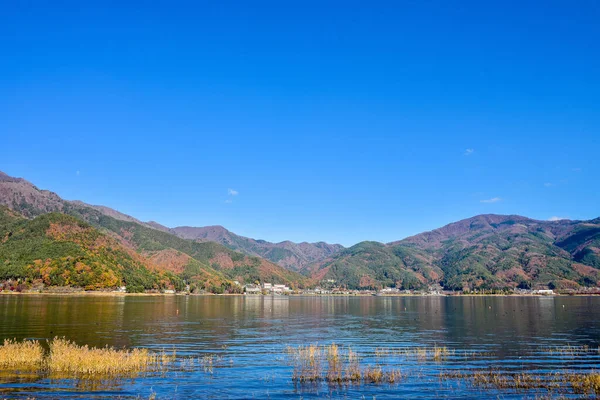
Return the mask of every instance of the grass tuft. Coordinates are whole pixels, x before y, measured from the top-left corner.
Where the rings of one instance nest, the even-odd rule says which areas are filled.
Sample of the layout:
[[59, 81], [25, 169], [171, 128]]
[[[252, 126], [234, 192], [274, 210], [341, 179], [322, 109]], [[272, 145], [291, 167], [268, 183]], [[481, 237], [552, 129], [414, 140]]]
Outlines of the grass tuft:
[[504, 373], [500, 371], [492, 370], [486, 371], [477, 371], [470, 373], [455, 372], [451, 373], [444, 373], [440, 375], [440, 379], [453, 379], [462, 380], [470, 382], [473, 386], [486, 389], [519, 390], [523, 391], [534, 390], [544, 390], [548, 392], [562, 392], [597, 397], [600, 393], [600, 373], [594, 371], [571, 373], [566, 372], [540, 373], [524, 371], [517, 373]]
[[42, 368], [44, 359], [44, 352], [42, 347], [38, 341], [32, 341], [16, 342], [16, 340], [5, 339], [3, 344], [0, 348], [0, 368], [24, 371], [34, 371]]
[[371, 383], [375, 384], [386, 383], [396, 383], [402, 376], [398, 369], [384, 370], [381, 365], [361, 368], [358, 354], [350, 348], [344, 349], [335, 344], [321, 347], [313, 344], [308, 346], [301, 346], [297, 348], [288, 347], [287, 351], [291, 358], [294, 369], [292, 380], [300, 383], [325, 381], [330, 384], [350, 384]]
[[100, 375], [104, 376], [125, 375], [131, 375], [143, 372], [155, 371], [165, 368], [175, 357], [168, 355], [164, 352], [156, 354], [144, 349], [121, 350], [110, 347], [98, 348], [90, 348], [86, 345], [80, 346], [63, 338], [55, 338], [50, 344], [50, 354], [48, 360], [48, 367], [51, 372], [81, 375]]
[[82, 377], [107, 378], [122, 376], [134, 376], [140, 373], [164, 370], [175, 359], [175, 353], [169, 354], [165, 352], [155, 353], [145, 349], [121, 350], [110, 347], [98, 348], [91, 348], [86, 345], [80, 346], [63, 338], [54, 338], [49, 344], [49, 352], [45, 353], [43, 348], [39, 341], [30, 341], [18, 342], [6, 339], [0, 349], [0, 369], [21, 373], [26, 372], [41, 372], [48, 373], [52, 376], [62, 375]]

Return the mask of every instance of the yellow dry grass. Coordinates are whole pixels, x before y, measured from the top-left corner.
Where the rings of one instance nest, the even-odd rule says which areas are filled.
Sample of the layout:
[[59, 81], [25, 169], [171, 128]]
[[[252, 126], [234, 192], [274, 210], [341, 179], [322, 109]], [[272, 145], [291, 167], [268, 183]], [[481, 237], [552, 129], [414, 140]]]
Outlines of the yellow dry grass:
[[368, 365], [363, 372], [363, 377], [366, 382], [373, 383], [379, 383], [383, 381], [384, 374], [380, 366], [373, 367], [369, 366]]
[[164, 353], [153, 353], [145, 349], [119, 350], [111, 347], [97, 348], [90, 348], [86, 345], [80, 346], [63, 338], [55, 338], [50, 345], [50, 353], [48, 359], [48, 367], [51, 372], [81, 375], [98, 375], [102, 376], [129, 375], [145, 372], [159, 370], [167, 366], [175, 356]]
[[340, 356], [339, 347], [335, 343], [330, 345], [325, 348], [327, 355], [328, 367], [326, 379], [331, 382], [342, 382], [342, 374], [343, 368]]
[[0, 368], [5, 369], [12, 369], [24, 371], [38, 370], [42, 367], [44, 359], [44, 352], [42, 347], [38, 341], [32, 341], [16, 342], [16, 340], [5, 339], [3, 344], [0, 348]]
[[311, 381], [316, 381], [321, 379], [322, 364], [321, 355], [321, 350], [318, 345], [314, 344], [306, 346], [302, 346], [295, 348], [288, 347], [287, 352], [292, 356], [295, 368], [294, 371], [293, 380], [302, 382]]
[[350, 347], [348, 350], [348, 361], [345, 370], [345, 380], [351, 382], [359, 382], [362, 378], [358, 354], [354, 352]]
[[589, 394], [600, 395], [600, 373], [594, 372], [586, 374], [571, 374], [566, 377], [566, 379], [572, 387], [575, 393], [580, 394]]
[[454, 372], [452, 373], [444, 373], [440, 375], [440, 379], [456, 379], [468, 381], [474, 386], [486, 389], [499, 389], [536, 390], [542, 389], [551, 392], [563, 392], [567, 394], [577, 394], [597, 397], [600, 393], [600, 373], [594, 371], [573, 373], [565, 372], [541, 373], [523, 371], [519, 373], [505, 373], [493, 371], [479, 371], [471, 373]]
[[318, 345], [313, 344], [296, 348], [288, 347], [287, 352], [291, 357], [294, 370], [292, 380], [299, 383], [324, 381], [330, 384], [349, 384], [372, 383], [376, 384], [383, 383], [396, 383], [401, 377], [400, 371], [396, 369], [390, 369], [384, 370], [381, 365], [371, 366], [361, 368], [359, 355], [350, 348], [342, 348], [336, 344], [319, 347]]
[[6, 371], [27, 372], [45, 372], [51, 375], [84, 376], [103, 378], [122, 376], [132, 376], [143, 372], [160, 371], [165, 369], [175, 358], [175, 353], [169, 354], [165, 352], [156, 353], [143, 349], [115, 349], [111, 347], [97, 348], [91, 348], [86, 345], [80, 346], [63, 338], [54, 338], [49, 344], [50, 351], [46, 353], [39, 341], [27, 341], [19, 342], [6, 339], [0, 349], [0, 370]]

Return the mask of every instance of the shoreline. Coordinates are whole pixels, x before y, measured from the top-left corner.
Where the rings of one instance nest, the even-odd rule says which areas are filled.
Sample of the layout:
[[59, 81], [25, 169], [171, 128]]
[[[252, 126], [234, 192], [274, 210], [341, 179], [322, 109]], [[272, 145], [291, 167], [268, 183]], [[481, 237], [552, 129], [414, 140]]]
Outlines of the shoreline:
[[421, 297], [435, 298], [442, 297], [541, 297], [545, 298], [560, 297], [591, 297], [600, 296], [600, 293], [582, 293], [562, 294], [558, 293], [550, 294], [523, 294], [519, 293], [511, 294], [440, 294], [436, 295], [424, 294], [388, 294], [384, 295], [362, 294], [295, 294], [283, 295], [239, 294], [235, 293], [229, 294], [199, 293], [201, 294], [177, 293], [134, 293], [112, 292], [97, 291], [47, 292], [26, 292], [0, 291], [0, 296], [44, 296], [77, 297], [87, 296], [110, 297], [152, 297], [191, 296], [195, 297], [206, 296], [249, 297], [253, 298], [272, 297], [284, 298], [287, 297], [303, 297], [318, 298], [341, 297], [365, 297], [388, 298]]

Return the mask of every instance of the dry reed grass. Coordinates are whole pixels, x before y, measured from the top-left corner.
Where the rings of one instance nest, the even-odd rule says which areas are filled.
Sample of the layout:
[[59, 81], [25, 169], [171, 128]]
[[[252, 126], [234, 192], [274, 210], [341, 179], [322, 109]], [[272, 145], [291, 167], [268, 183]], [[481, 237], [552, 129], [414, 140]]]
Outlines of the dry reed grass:
[[567, 375], [566, 379], [569, 383], [573, 389], [574, 393], [579, 394], [589, 395], [593, 394], [596, 395], [600, 395], [600, 373], [594, 372], [586, 374], [571, 374]]
[[505, 373], [498, 371], [491, 370], [489, 371], [478, 371], [470, 373], [455, 372], [451, 373], [441, 373], [440, 379], [455, 379], [468, 381], [474, 386], [487, 389], [511, 389], [519, 391], [537, 390], [541, 389], [551, 393], [559, 393], [574, 394], [590, 396], [596, 396], [600, 395], [600, 374], [594, 371], [590, 372], [565, 372], [539, 373], [523, 371], [518, 373]]
[[350, 347], [347, 353], [347, 363], [345, 369], [345, 380], [349, 382], [360, 382], [362, 376], [358, 354], [354, 352]]
[[145, 349], [119, 350], [111, 347], [97, 348], [90, 348], [86, 345], [80, 346], [63, 338], [55, 338], [50, 344], [50, 353], [48, 359], [48, 368], [50, 372], [80, 375], [99, 375], [103, 376], [124, 375], [132, 375], [144, 372], [162, 370], [174, 359], [174, 355], [169, 355], [163, 351], [162, 353], [153, 353]]
[[394, 369], [384, 370], [380, 365], [361, 368], [358, 354], [350, 348], [344, 349], [335, 344], [321, 347], [314, 344], [306, 346], [301, 346], [297, 348], [288, 347], [287, 352], [291, 357], [294, 370], [292, 380], [300, 383], [324, 381], [331, 384], [386, 383], [396, 383], [402, 376], [399, 370]]
[[3, 344], [0, 348], [0, 368], [27, 371], [38, 370], [42, 368], [44, 359], [44, 350], [38, 341], [28, 341], [18, 342], [14, 340], [5, 339]]
[[318, 345], [312, 344], [307, 346], [301, 346], [295, 349], [290, 347], [287, 348], [287, 352], [292, 357], [294, 365], [294, 371], [292, 379], [295, 381], [304, 382], [313, 382], [321, 379], [322, 365], [322, 352]]
[[28, 341], [20, 342], [5, 340], [0, 349], [0, 368], [4, 370], [11, 370], [21, 372], [32, 371], [49, 373], [51, 375], [106, 378], [118, 376], [133, 376], [143, 372], [160, 371], [165, 369], [175, 358], [175, 353], [169, 354], [165, 352], [156, 353], [143, 349], [115, 349], [111, 347], [97, 348], [91, 348], [86, 345], [80, 346], [63, 338], [54, 338], [49, 344], [49, 352], [45, 353], [40, 341]]

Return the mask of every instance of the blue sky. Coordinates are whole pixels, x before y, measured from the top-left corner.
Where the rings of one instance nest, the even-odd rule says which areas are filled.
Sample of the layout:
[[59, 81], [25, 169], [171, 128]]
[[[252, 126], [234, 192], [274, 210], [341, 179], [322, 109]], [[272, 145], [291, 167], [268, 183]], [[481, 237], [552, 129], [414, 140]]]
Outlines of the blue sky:
[[600, 216], [600, 3], [593, 1], [507, 2], [359, 1], [243, 2], [141, 2], [31, 2], [5, 3], [0, 15], [0, 171], [27, 179], [66, 198], [106, 205], [144, 220], [155, 220], [169, 226], [221, 224], [236, 233], [265, 240], [326, 241], [350, 245], [363, 240], [391, 241], [481, 213], [514, 213], [540, 219], [555, 217], [586, 219]]

